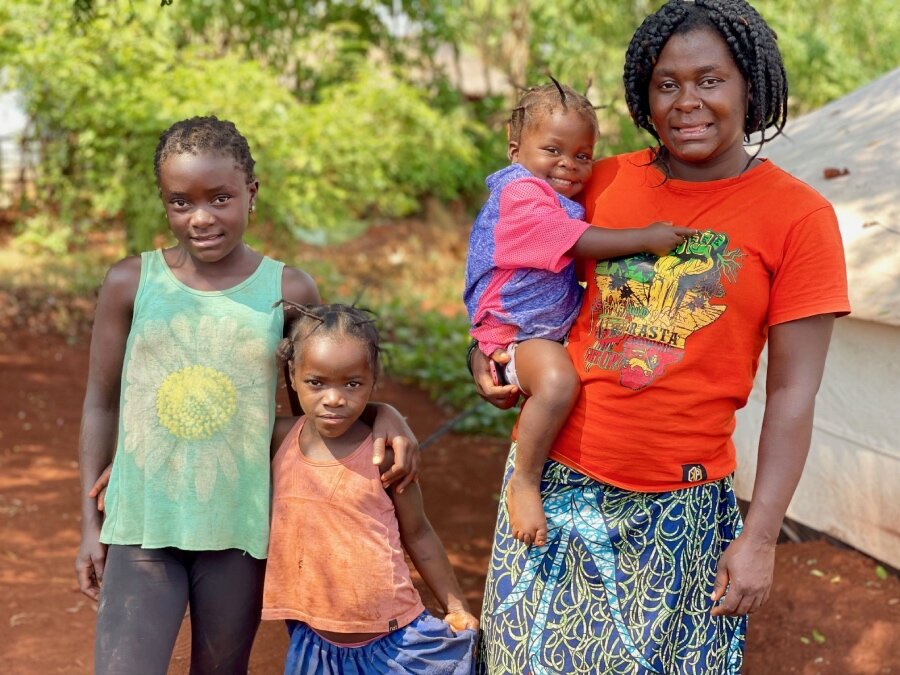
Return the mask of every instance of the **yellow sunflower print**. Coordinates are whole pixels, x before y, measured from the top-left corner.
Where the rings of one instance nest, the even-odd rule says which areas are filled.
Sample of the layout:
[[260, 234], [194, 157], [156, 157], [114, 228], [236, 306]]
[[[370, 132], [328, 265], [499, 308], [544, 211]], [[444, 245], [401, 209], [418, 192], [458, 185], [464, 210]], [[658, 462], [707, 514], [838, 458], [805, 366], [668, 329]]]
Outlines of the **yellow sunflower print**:
[[134, 338], [128, 363], [123, 407], [124, 451], [130, 454], [149, 479], [157, 476], [164, 482], [168, 496], [174, 500], [192, 493], [199, 503], [208, 502], [220, 478], [235, 483], [245, 460], [251, 462], [261, 443], [266, 447], [267, 441], [258, 437], [269, 429], [267, 391], [260, 383], [272, 358], [265, 341], [231, 317], [203, 316], [196, 320], [179, 313], [169, 321], [148, 321], [142, 334]]

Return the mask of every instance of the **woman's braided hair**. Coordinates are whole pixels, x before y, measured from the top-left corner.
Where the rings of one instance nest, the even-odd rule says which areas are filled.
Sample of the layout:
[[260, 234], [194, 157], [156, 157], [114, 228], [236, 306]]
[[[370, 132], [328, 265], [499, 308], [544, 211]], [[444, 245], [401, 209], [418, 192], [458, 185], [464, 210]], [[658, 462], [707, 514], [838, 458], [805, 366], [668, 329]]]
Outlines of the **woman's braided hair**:
[[[626, 53], [624, 80], [627, 106], [636, 126], [645, 129], [659, 141], [659, 137], [651, 122], [649, 100], [649, 85], [655, 64], [671, 35], [684, 34], [700, 29], [713, 29], [723, 38], [737, 66], [750, 87], [750, 93], [744, 127], [745, 141], [755, 132], [763, 132], [760, 145], [781, 133], [787, 119], [788, 85], [782, 57], [776, 42], [777, 36], [755, 9], [746, 0], [671, 0], [645, 19], [632, 38]], [[776, 131], [766, 139], [764, 131], [773, 127]]]
[[597, 116], [593, 105], [590, 100], [567, 85], [563, 85], [551, 77], [552, 83], [527, 89], [517, 103], [508, 122], [508, 141], [520, 143], [522, 133], [544, 119], [544, 117], [558, 111], [574, 112], [591, 125], [595, 135], [598, 129]]
[[367, 349], [368, 362], [373, 374], [377, 376], [380, 362], [380, 339], [373, 315], [369, 310], [343, 304], [301, 305], [282, 299], [275, 306], [282, 305], [287, 309], [296, 310], [299, 315], [292, 323], [288, 337], [281, 340], [276, 350], [276, 358], [280, 364], [288, 364], [292, 371], [295, 359], [300, 358], [303, 341], [313, 336], [345, 336], [356, 340]]
[[159, 185], [161, 166], [171, 155], [190, 154], [195, 155], [207, 152], [216, 152], [231, 156], [246, 176], [248, 183], [254, 181], [254, 170], [255, 162], [252, 156], [247, 139], [240, 133], [232, 122], [218, 119], [216, 116], [195, 117], [176, 122], [161, 135], [154, 155], [154, 174]]

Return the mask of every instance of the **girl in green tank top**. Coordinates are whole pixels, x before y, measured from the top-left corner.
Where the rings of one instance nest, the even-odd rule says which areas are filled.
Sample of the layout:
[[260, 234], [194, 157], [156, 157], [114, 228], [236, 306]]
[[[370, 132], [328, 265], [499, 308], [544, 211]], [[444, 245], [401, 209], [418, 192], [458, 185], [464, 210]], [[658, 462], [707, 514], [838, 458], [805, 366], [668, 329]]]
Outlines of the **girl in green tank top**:
[[[192, 672], [245, 672], [260, 615], [263, 572], [268, 543], [270, 494], [269, 467], [277, 378], [274, 351], [286, 328], [279, 299], [305, 305], [321, 301], [310, 275], [252, 251], [242, 240], [260, 188], [248, 143], [232, 123], [207, 116], [177, 122], [161, 136], [154, 158], [156, 180], [176, 246], [123, 259], [109, 270], [100, 292], [95, 319], [80, 441], [82, 489], [82, 541], [75, 567], [82, 591], [100, 601], [95, 648], [95, 673], [165, 673], [187, 604], [191, 607]], [[413, 436], [400, 415], [385, 405], [371, 411], [383, 440], [375, 454], [384, 453], [384, 437], [394, 440], [395, 464], [386, 479], [413, 480], [418, 459]], [[106, 481], [104, 469], [113, 461], [103, 517], [93, 496]]]

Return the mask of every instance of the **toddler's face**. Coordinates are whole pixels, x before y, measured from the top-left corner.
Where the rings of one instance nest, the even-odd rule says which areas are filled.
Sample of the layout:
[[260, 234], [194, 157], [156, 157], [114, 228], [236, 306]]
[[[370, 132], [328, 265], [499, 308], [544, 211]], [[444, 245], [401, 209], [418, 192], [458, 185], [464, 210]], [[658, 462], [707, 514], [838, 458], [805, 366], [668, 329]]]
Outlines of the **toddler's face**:
[[535, 123], [523, 130], [519, 141], [510, 141], [508, 151], [510, 161], [519, 163], [538, 178], [544, 180], [559, 194], [572, 198], [581, 192], [592, 171], [595, 134], [592, 124], [576, 113], [558, 110], [547, 114]]

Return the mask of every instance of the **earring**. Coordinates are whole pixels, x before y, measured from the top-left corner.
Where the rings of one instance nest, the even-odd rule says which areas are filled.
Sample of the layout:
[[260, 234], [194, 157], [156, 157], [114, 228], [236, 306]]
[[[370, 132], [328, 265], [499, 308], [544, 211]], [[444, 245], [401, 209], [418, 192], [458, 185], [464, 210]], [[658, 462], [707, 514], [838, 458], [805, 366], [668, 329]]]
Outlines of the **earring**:
[[696, 109], [701, 110], [704, 108], [704, 105], [702, 101], [701, 101]]
[[255, 209], [255, 205], [251, 203], [250, 207], [249, 208], [249, 213], [253, 213]]

